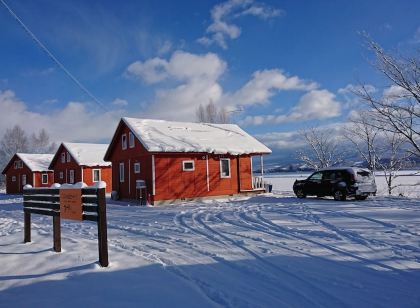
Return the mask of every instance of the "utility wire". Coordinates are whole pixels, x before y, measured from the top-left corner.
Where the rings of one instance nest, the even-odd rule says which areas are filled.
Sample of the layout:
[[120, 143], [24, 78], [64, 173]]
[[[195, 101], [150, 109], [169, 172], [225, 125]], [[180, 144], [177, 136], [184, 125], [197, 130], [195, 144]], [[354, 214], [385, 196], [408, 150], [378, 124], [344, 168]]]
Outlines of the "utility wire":
[[87, 95], [96, 103], [107, 112], [108, 108], [97, 98], [72, 74], [69, 71], [48, 49], [36, 36], [23, 22], [12, 9], [8, 6], [4, 0], [0, 0], [3, 5], [11, 15], [20, 25], [25, 31], [35, 42], [47, 55], [58, 67], [62, 69], [65, 74]]

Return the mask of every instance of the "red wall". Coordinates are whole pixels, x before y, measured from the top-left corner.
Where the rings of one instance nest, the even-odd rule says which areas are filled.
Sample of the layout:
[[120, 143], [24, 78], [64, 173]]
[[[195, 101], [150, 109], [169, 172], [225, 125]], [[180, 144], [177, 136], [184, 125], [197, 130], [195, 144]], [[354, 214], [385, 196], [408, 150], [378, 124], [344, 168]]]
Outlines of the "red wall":
[[[110, 161], [112, 162], [112, 184], [113, 190], [118, 192], [120, 198], [125, 199], [136, 199], [136, 188], [135, 190], [136, 180], [142, 180], [146, 181], [147, 191], [151, 196], [152, 192], [152, 158], [149, 152], [146, 151], [139, 141], [135, 137], [134, 147], [132, 148], [128, 147], [129, 129], [124, 125], [119, 126], [110, 157]], [[127, 149], [122, 151], [121, 137], [124, 132], [127, 136]], [[119, 173], [119, 167], [120, 163], [124, 163], [124, 182], [120, 182]], [[134, 163], [138, 163], [140, 163], [140, 174], [134, 174]]]
[[[48, 184], [42, 184], [42, 180], [41, 177], [44, 172], [32, 172], [24, 163], [22, 168], [14, 169], [14, 161], [18, 161], [20, 160], [17, 156], [13, 156], [10, 166], [6, 172], [6, 193], [11, 194], [17, 194], [22, 193], [23, 189], [22, 180], [22, 176], [26, 174], [26, 184], [30, 184], [34, 187], [49, 187], [53, 182], [53, 172], [48, 172], [49, 178]], [[11, 181], [13, 176], [17, 177], [15, 182]], [[33, 182], [35, 177], [35, 183]]]
[[[61, 145], [58, 150], [56, 154], [56, 159], [53, 163], [52, 167], [54, 171], [54, 183], [64, 184], [65, 183], [70, 183], [70, 170], [74, 170], [74, 183], [81, 182], [82, 180], [82, 166], [78, 165], [72, 156], [69, 163], [67, 160], [67, 151], [63, 145]], [[106, 191], [111, 193], [112, 189], [112, 170], [111, 166], [107, 166], [89, 167], [83, 166], [83, 182], [89, 186], [93, 185], [92, 176], [93, 169], [101, 169], [101, 180], [106, 182], [107, 186]], [[62, 152], [66, 154], [66, 160], [63, 164], [61, 161], [61, 156]], [[60, 172], [63, 172], [63, 179], [60, 178]]]
[[44, 172], [34, 172], [33, 175], [35, 182], [33, 185], [33, 187], [50, 187], [54, 182], [54, 174], [51, 170], [49, 173], [48, 171], [48, 183], [46, 184], [42, 184], [42, 174], [46, 173]]
[[[151, 201], [168, 200], [199, 197], [237, 194], [243, 191], [252, 189], [251, 160], [249, 155], [244, 155], [239, 158], [240, 190], [238, 180], [238, 156], [208, 154], [209, 174], [209, 182], [210, 190], [207, 189], [206, 160], [206, 154], [192, 153], [149, 153], [135, 137], [135, 147], [122, 150], [121, 139], [122, 134], [126, 134], [128, 144], [129, 128], [121, 121], [117, 131], [109, 158], [112, 163], [113, 173], [113, 190], [118, 192], [120, 198], [125, 199], [135, 199], [136, 195], [135, 184], [137, 179], [146, 180], [147, 192], [152, 195], [152, 154], [154, 154], [155, 162], [155, 196], [150, 196]], [[220, 178], [220, 157], [225, 158], [230, 158], [231, 170], [231, 178]], [[195, 171], [182, 171], [182, 160], [194, 160], [195, 164]], [[120, 184], [119, 175], [119, 164], [124, 163], [125, 175], [124, 182]], [[134, 162], [141, 162], [141, 170], [140, 174], [134, 174]]]
[[[207, 185], [206, 154], [176, 153], [178, 154], [155, 154], [156, 191], [155, 200], [166, 200], [223, 195], [231, 195], [252, 189], [252, 181], [250, 157], [246, 155], [239, 157], [240, 190], [238, 180], [238, 156], [208, 154], [208, 169], [209, 185]], [[220, 175], [220, 158], [229, 158], [231, 173], [230, 178], [222, 178]], [[195, 171], [183, 171], [181, 163], [185, 160], [194, 160]]]

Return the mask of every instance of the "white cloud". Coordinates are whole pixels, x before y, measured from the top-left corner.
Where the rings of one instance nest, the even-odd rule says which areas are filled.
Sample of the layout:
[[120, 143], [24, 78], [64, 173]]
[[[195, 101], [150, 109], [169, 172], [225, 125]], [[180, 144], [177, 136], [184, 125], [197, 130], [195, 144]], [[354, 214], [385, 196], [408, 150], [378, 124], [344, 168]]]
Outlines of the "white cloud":
[[146, 82], [151, 84], [159, 82], [166, 79], [168, 77], [167, 68], [167, 61], [163, 59], [159, 58], [153, 58], [143, 62], [141, 61], [137, 61], [129, 65], [125, 72], [126, 76], [131, 76], [140, 77]]
[[253, 0], [229, 0], [217, 5], [212, 8], [211, 13], [212, 22], [206, 30], [209, 36], [204, 36], [198, 39], [198, 42], [207, 46], [215, 43], [226, 50], [227, 46], [226, 39], [235, 39], [239, 37], [242, 29], [231, 21], [242, 16], [254, 16], [264, 20], [277, 17], [283, 14], [283, 11], [279, 9], [273, 8], [263, 3], [260, 3]]
[[113, 105], [123, 107], [128, 105], [128, 101], [123, 99], [117, 98], [113, 101], [112, 102]]
[[252, 125], [275, 124], [318, 119], [325, 119], [339, 116], [341, 112], [341, 103], [337, 101], [335, 95], [327, 90], [323, 89], [324, 90], [312, 90], [304, 94], [299, 100], [295, 107], [292, 108], [288, 113], [277, 115], [268, 115], [248, 116], [240, 123], [244, 125]]
[[120, 118], [124, 114], [124, 110], [116, 110], [105, 112], [101, 112], [93, 108], [86, 104], [78, 102], [70, 102], [62, 109], [58, 110], [54, 110], [49, 113], [40, 113], [28, 110], [27, 106], [24, 102], [17, 98], [14, 92], [10, 90], [0, 91], [0, 121], [0, 137], [4, 134], [5, 130], [17, 124], [29, 132], [36, 131], [44, 127], [50, 134], [52, 139], [58, 142], [65, 141], [88, 141], [95, 142], [102, 141], [111, 137]]
[[390, 100], [397, 99], [401, 99], [405, 97], [406, 96], [410, 96], [410, 93], [405, 89], [397, 85], [392, 85], [387, 88], [384, 89], [383, 93], [383, 97], [386, 99], [392, 99]]
[[[342, 88], [338, 89], [337, 93], [338, 92], [340, 94], [353, 94], [354, 92], [358, 92], [362, 90], [363, 89], [361, 85], [357, 85], [349, 84]], [[365, 90], [369, 93], [374, 93], [378, 90], [372, 85], [366, 84], [368, 85], [364, 85]]]
[[305, 144], [301, 137], [297, 131], [292, 131], [290, 132], [270, 132], [268, 133], [255, 135], [256, 138], [270, 148], [275, 149], [296, 149], [301, 147], [305, 145]]
[[157, 88], [155, 97], [147, 111], [147, 116], [181, 120], [189, 120], [194, 119], [196, 109], [199, 105], [211, 102], [230, 109], [235, 109], [241, 106], [248, 106], [268, 103], [270, 99], [281, 91], [289, 91], [293, 90], [304, 91], [314, 90], [318, 87], [316, 83], [304, 80], [296, 76], [288, 76], [279, 69], [263, 70], [255, 72], [247, 83], [236, 91], [225, 92], [220, 84], [220, 80], [227, 68], [227, 64], [217, 54], [209, 53], [200, 55], [179, 51], [175, 51], [169, 60], [158, 58], [153, 58], [143, 62], [137, 61], [130, 65], [125, 72], [126, 75], [140, 78], [149, 83], [157, 83], [166, 80], [176, 81], [181, 84], [171, 88]]
[[224, 99], [227, 104], [234, 106], [238, 104], [243, 105], [249, 105], [267, 103], [269, 99], [282, 90], [286, 91], [289, 90], [305, 90], [305, 91], [314, 89], [318, 87], [317, 83], [305, 81], [296, 76], [288, 77], [280, 70], [276, 69], [272, 69], [270, 70], [266, 70], [258, 71], [254, 73], [251, 80], [247, 82], [244, 86], [237, 91], [231, 94], [227, 94]]

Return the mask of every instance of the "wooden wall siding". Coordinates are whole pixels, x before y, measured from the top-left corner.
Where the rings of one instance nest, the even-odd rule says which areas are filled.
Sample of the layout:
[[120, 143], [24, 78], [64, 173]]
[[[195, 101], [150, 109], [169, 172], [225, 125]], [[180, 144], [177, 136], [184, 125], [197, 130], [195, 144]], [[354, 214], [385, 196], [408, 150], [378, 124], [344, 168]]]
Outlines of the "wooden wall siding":
[[[48, 187], [52, 185], [54, 178], [53, 172], [48, 172], [48, 184], [42, 184], [42, 174], [45, 172], [32, 172], [23, 162], [23, 168], [14, 169], [14, 161], [21, 161], [16, 155], [12, 161], [10, 168], [6, 171], [6, 193], [11, 194], [19, 194], [23, 192], [22, 175], [26, 175], [26, 184], [32, 185], [34, 187]], [[13, 175], [16, 177], [16, 181], [14, 183], [12, 180]]]
[[35, 178], [35, 183], [32, 184], [33, 187], [45, 187], [47, 188], [51, 186], [54, 182], [54, 174], [51, 170], [49, 173], [48, 171], [48, 183], [46, 184], [42, 184], [42, 174], [46, 173], [44, 172], [34, 172], [33, 175], [34, 180]]
[[[70, 170], [74, 170], [75, 175], [74, 178], [74, 183], [81, 181], [81, 168], [76, 162], [73, 157], [71, 157], [71, 161], [67, 163], [67, 150], [61, 145], [57, 153], [57, 158], [52, 167], [53, 167], [54, 173], [54, 182], [59, 184], [70, 183]], [[63, 164], [61, 161], [61, 157], [62, 153], [66, 153], [66, 160]], [[63, 179], [60, 179], [60, 172], [63, 172]]]
[[[74, 170], [74, 183], [81, 182], [82, 180], [82, 166], [78, 165], [74, 158], [72, 156], [70, 162], [67, 162], [67, 151], [64, 146], [60, 146], [57, 153], [57, 159], [52, 166], [54, 171], [54, 183], [64, 184], [65, 183], [70, 183], [70, 170]], [[112, 191], [112, 170], [111, 166], [107, 166], [89, 167], [83, 166], [83, 182], [90, 186], [94, 184], [92, 180], [92, 169], [101, 169], [101, 179], [107, 183], [106, 192], [108, 193]], [[61, 161], [61, 157], [62, 153], [66, 153], [66, 160], [63, 164]], [[63, 172], [63, 179], [60, 179], [60, 172]]]
[[[14, 169], [14, 165], [12, 163], [12, 165], [7, 171], [6, 175], [7, 179], [6, 180], [6, 193], [11, 194], [18, 194], [22, 193], [23, 189], [22, 180], [22, 175], [26, 175], [26, 184], [34, 185], [33, 184], [33, 179], [31, 170], [24, 164], [23, 163], [23, 168]], [[14, 176], [16, 177], [16, 181], [14, 183], [12, 180], [13, 175]]]
[[[120, 198], [127, 199], [136, 199], [136, 189], [135, 191], [136, 180], [145, 180], [147, 187], [147, 192], [151, 194], [152, 192], [152, 159], [151, 155], [142, 145], [136, 137], [133, 148], [129, 148], [129, 129], [122, 121], [117, 130], [116, 138], [110, 156], [110, 160], [112, 163], [112, 184], [113, 190], [118, 192]], [[119, 164], [124, 163], [124, 174], [125, 178], [123, 183], [120, 183], [119, 174]], [[121, 138], [122, 134], [126, 134], [127, 138], [127, 150], [122, 150]], [[139, 174], [134, 174], [134, 163], [138, 162], [141, 164], [141, 169]]]

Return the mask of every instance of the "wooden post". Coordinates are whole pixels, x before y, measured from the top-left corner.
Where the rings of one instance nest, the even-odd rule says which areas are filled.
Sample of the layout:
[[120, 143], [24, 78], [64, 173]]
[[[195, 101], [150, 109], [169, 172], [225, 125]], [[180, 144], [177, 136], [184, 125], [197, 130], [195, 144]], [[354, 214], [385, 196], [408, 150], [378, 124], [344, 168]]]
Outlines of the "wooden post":
[[106, 267], [109, 265], [108, 256], [107, 230], [106, 206], [105, 192], [105, 188], [101, 188], [97, 190], [98, 208], [98, 220], [97, 224], [98, 228], [98, 240], [99, 258], [99, 262], [102, 267]]
[[61, 252], [61, 221], [60, 216], [53, 216], [53, 250], [56, 252]]
[[24, 243], [31, 242], [31, 213], [25, 211], [24, 214]]

